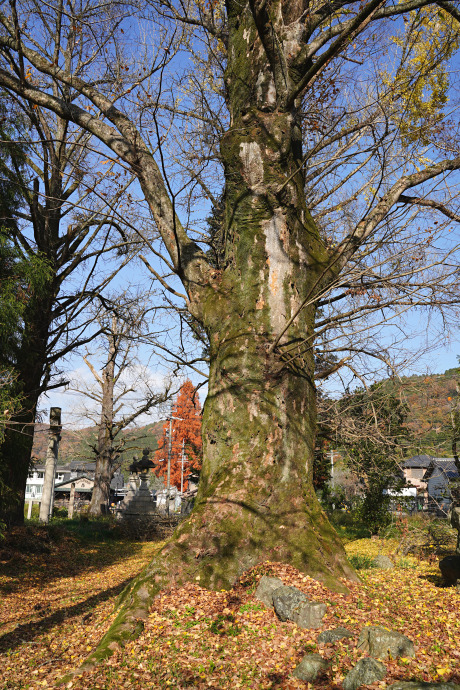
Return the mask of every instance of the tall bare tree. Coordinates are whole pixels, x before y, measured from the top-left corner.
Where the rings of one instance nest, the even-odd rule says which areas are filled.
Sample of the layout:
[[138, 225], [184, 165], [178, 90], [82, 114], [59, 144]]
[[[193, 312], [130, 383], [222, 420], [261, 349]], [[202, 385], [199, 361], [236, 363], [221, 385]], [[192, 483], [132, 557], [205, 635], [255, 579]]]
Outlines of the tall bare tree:
[[[0, 450], [1, 462], [6, 484], [11, 487], [11, 496], [15, 497], [14, 505], [1, 501], [2, 513], [8, 522], [22, 522], [24, 496], [31, 451], [38, 399], [42, 393], [62, 384], [59, 374], [58, 362], [80, 345], [87, 343], [98, 330], [88, 328], [87, 309], [94, 300], [103, 299], [104, 289], [129, 259], [133, 250], [114, 228], [120, 221], [119, 207], [126, 199], [125, 192], [131, 178], [121, 176], [114, 182], [109, 169], [101, 175], [92, 174], [91, 168], [94, 162], [89, 134], [69, 125], [68, 121], [12, 94], [3, 117], [11, 126], [4, 126], [1, 147], [5, 154], [0, 161], [0, 173], [4, 182], [14, 189], [17, 201], [16, 207], [8, 213], [3, 204], [0, 222], [8, 227], [9, 238], [18, 261], [36, 271], [35, 286], [24, 292], [23, 306], [12, 347], [1, 355], [15, 372], [15, 388], [22, 401], [21, 409], [9, 421]], [[116, 259], [118, 266], [109, 266], [103, 257], [110, 255]], [[13, 153], [20, 143], [21, 156]]]
[[120, 454], [129, 447], [131, 439], [127, 430], [137, 419], [168, 399], [169, 393], [169, 383], [162, 386], [151, 380], [151, 375], [147, 367], [141, 365], [136, 355], [141, 337], [145, 331], [146, 316], [150, 309], [142, 306], [142, 298], [130, 299], [125, 295], [123, 300], [119, 299], [114, 304], [115, 312], [98, 315], [97, 319], [102, 331], [101, 336], [93, 343], [99, 346], [95, 354], [98, 361], [103, 360], [103, 365], [101, 370], [88, 351], [83, 359], [94, 377], [94, 385], [77, 384], [73, 389], [85, 395], [90, 402], [85, 407], [84, 416], [92, 420], [97, 426], [97, 437], [95, 443], [90, 445], [96, 460], [95, 483], [89, 511], [93, 515], [101, 515], [103, 505], [107, 506], [109, 501], [110, 485]]
[[[98, 35], [91, 35], [94, 5], [52, 3], [48, 11], [57, 16], [61, 32], [82, 31], [88, 60], [78, 68], [50, 52], [43, 35], [49, 35], [48, 18], [35, 2], [24, 0], [2, 15], [0, 84], [75, 123], [92, 135], [136, 175], [162, 243], [151, 246], [154, 252], [166, 248], [165, 264], [172, 281], [151, 266], [175, 299], [183, 298], [192, 317], [209, 340], [209, 390], [203, 414], [203, 467], [197, 506], [137, 582], [110, 638], [126, 635], [146, 609], [150, 599], [166, 582], [193, 579], [208, 587], [228, 587], [242, 571], [266, 559], [286, 561], [338, 588], [338, 576], [355, 577], [338, 539], [318, 505], [311, 484], [316, 419], [314, 342], [336, 326], [343, 350], [353, 349], [359, 330], [369, 330], [368, 323], [349, 331], [362, 316], [384, 314], [397, 300], [396, 317], [405, 307], [431, 305], [430, 270], [445, 309], [456, 305], [452, 292], [457, 269], [457, 248], [446, 233], [439, 242], [417, 240], [417, 212], [431, 211], [456, 222], [457, 171], [459, 167], [456, 124], [447, 132], [448, 110], [441, 98], [432, 98], [432, 114], [442, 135], [427, 137], [429, 116], [417, 119], [410, 81], [436, 91], [430, 79], [440, 64], [447, 64], [456, 48], [460, 12], [449, 0], [364, 0], [229, 0], [210, 4], [183, 0], [154, 0], [129, 7], [106, 3], [99, 8]], [[168, 70], [167, 51], [154, 81], [148, 61], [142, 67], [126, 46], [106, 42], [118, 40], [115, 23], [145, 48], [160, 35], [166, 47], [182, 38], [202, 87], [170, 101], [176, 86], [174, 70]], [[208, 177], [189, 165], [189, 194], [181, 195], [177, 165], [168, 170], [165, 145], [168, 135], [181, 121], [184, 140], [189, 120], [202, 121], [193, 161], [216, 162]], [[194, 225], [194, 196], [199, 188], [218, 203], [214, 188], [205, 185], [220, 169], [223, 206], [210, 254], [201, 225]], [[422, 28], [436, 52], [427, 61], [413, 60]], [[388, 75], [376, 52], [389, 54], [399, 72]], [[60, 93], [65, 87], [80, 93], [70, 104]], [[32, 85], [21, 72], [22, 63], [38, 77]], [[218, 115], [211, 123], [202, 102], [207, 100]], [[406, 128], [404, 114], [413, 118], [414, 128]], [[334, 314], [337, 303], [352, 305]], [[193, 116], [192, 98], [201, 100]], [[356, 347], [364, 355], [370, 344]], [[429, 226], [421, 224], [419, 237]]]

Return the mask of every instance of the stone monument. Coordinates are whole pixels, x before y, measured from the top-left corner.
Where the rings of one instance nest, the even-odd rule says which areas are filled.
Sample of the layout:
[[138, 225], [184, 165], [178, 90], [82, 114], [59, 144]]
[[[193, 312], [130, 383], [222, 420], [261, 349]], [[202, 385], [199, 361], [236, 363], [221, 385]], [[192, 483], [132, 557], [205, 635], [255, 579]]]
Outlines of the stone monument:
[[[129, 468], [130, 469], [129, 488], [126, 496], [121, 505], [119, 516], [123, 519], [137, 519], [154, 515], [156, 511], [155, 503], [151, 496], [147, 481], [149, 472], [154, 466], [153, 462], [149, 459], [150, 449], [146, 448], [143, 452], [141, 461], [134, 455], [134, 461]], [[137, 487], [137, 475], [140, 480], [140, 485]]]

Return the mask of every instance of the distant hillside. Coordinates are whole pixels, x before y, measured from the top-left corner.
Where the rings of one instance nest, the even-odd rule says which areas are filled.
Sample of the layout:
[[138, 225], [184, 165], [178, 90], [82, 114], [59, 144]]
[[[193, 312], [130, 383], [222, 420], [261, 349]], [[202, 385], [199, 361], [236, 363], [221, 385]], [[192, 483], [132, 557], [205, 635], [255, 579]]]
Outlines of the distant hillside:
[[423, 452], [438, 457], [452, 457], [451, 441], [452, 437], [452, 432], [450, 412], [453, 403], [458, 396], [455, 383], [460, 379], [460, 369], [449, 369], [443, 374], [435, 374], [427, 376], [418, 376], [404, 377], [400, 383], [395, 383], [396, 389], [400, 391], [410, 410], [408, 420], [408, 425], [411, 431], [407, 455]]
[[[93, 461], [94, 457], [89, 444], [94, 443], [97, 431], [94, 426], [82, 429], [74, 430], [63, 429], [59, 450], [59, 464], [66, 464], [72, 460]], [[145, 426], [128, 429], [122, 432], [127, 444], [122, 454], [125, 462], [130, 463], [133, 455], [141, 455], [144, 448], [149, 447], [152, 451], [156, 450], [163, 426], [163, 422], [157, 422]], [[38, 424], [35, 429], [34, 442], [32, 456], [40, 463], [44, 462], [46, 455], [48, 432], [48, 424]]]

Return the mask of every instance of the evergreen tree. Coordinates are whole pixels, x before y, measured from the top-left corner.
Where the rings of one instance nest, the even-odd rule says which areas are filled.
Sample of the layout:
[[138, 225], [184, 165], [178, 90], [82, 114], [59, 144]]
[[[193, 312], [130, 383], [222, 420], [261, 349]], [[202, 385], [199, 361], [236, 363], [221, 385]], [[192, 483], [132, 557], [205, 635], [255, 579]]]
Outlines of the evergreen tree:
[[408, 415], [408, 406], [397, 396], [390, 383], [378, 383], [371, 386], [368, 390], [360, 389], [345, 397], [341, 405], [342, 409], [354, 424], [353, 433], [342, 439], [342, 444], [346, 451], [346, 462], [352, 471], [361, 479], [364, 490], [363, 500], [359, 508], [360, 516], [372, 532], [376, 532], [388, 522], [390, 497], [383, 491], [401, 488], [403, 481], [400, 466], [404, 451], [404, 440], [407, 436], [408, 430], [405, 423]]

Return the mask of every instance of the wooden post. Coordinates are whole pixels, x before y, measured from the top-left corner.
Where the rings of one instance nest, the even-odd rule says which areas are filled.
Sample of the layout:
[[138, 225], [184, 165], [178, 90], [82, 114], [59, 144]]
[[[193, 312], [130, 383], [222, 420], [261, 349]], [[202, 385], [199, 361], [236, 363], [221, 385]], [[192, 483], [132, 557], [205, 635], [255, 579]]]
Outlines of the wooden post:
[[68, 518], [71, 519], [73, 518], [74, 509], [75, 493], [75, 482], [72, 482], [71, 485], [69, 502], [68, 513]]
[[61, 408], [55, 407], [50, 408], [50, 421], [48, 447], [46, 459], [43, 490], [39, 516], [40, 521], [46, 524], [49, 522], [50, 515], [52, 512], [54, 500], [54, 490], [55, 474], [58, 456], [59, 442], [61, 437], [60, 434], [62, 428], [61, 423]]

